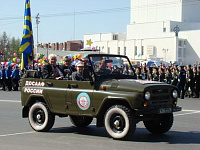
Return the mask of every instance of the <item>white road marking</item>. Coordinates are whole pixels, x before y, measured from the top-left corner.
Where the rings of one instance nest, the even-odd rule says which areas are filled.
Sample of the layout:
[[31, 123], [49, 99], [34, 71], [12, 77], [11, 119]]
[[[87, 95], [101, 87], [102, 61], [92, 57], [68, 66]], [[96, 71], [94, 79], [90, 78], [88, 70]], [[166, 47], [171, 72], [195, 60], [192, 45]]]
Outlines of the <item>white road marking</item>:
[[21, 101], [13, 100], [0, 100], [0, 102], [4, 102], [15, 103], [21, 103]]
[[195, 111], [200, 111], [200, 110], [188, 110], [184, 109], [181, 111], [186, 111], [190, 112]]
[[17, 135], [22, 135], [35, 133], [35, 131], [31, 131], [33, 132], [28, 132], [16, 133], [10, 134], [0, 135], [0, 137], [14, 136]]
[[200, 113], [200, 111], [192, 111], [194, 112], [180, 114], [176, 114], [173, 116], [181, 116], [193, 114]]

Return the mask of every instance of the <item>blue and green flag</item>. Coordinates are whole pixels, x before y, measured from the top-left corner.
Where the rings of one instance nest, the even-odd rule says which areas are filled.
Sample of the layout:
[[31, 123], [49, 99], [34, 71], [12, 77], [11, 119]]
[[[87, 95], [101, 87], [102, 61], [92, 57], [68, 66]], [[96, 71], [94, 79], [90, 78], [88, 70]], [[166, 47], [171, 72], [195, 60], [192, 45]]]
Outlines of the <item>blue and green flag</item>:
[[22, 40], [19, 50], [22, 54], [21, 63], [21, 70], [24, 70], [22, 69], [27, 68], [28, 63], [29, 63], [33, 60], [34, 54], [34, 49], [33, 34], [32, 30], [31, 13], [30, 4], [30, 0], [26, 0], [25, 5], [24, 22], [23, 31]]

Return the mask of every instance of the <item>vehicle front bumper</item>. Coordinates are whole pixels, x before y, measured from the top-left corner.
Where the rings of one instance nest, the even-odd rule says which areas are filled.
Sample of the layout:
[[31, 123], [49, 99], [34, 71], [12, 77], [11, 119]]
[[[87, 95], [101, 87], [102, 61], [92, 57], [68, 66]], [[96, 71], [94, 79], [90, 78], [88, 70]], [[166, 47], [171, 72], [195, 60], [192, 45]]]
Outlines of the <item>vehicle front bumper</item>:
[[160, 107], [156, 106], [155, 107], [151, 106], [152, 107], [145, 107], [141, 109], [136, 109], [135, 112], [136, 110], [136, 114], [137, 116], [141, 115], [152, 114], [163, 114], [177, 112], [182, 110], [182, 107], [178, 106], [168, 106], [162, 107], [164, 106]]

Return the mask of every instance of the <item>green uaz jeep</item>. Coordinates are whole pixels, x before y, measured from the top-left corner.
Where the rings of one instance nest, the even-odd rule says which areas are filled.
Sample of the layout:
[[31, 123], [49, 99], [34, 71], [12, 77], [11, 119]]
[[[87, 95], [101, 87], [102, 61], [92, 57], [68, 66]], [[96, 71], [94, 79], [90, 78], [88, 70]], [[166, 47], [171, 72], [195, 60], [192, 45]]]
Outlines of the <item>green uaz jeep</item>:
[[88, 63], [83, 72], [83, 78], [86, 80], [79, 81], [65, 80], [43, 79], [37, 77], [37, 71], [27, 71], [26, 76], [22, 81], [21, 100], [23, 108], [22, 114], [23, 118], [28, 117], [31, 127], [37, 131], [49, 131], [54, 124], [55, 116], [65, 117], [69, 116], [72, 123], [78, 127], [86, 127], [92, 122], [93, 118], [96, 118], [96, 126], [100, 127], [104, 126], [109, 136], [115, 139], [123, 139], [130, 138], [133, 134], [136, 128], [136, 124], [142, 120], [147, 130], [154, 134], [162, 134], [170, 130], [173, 124], [173, 112], [181, 111], [181, 107], [177, 106], [177, 88], [174, 86], [166, 84], [160, 82], [140, 80], [135, 80], [135, 73], [128, 58], [129, 57], [119, 55], [97, 54], [90, 54], [88, 57]]

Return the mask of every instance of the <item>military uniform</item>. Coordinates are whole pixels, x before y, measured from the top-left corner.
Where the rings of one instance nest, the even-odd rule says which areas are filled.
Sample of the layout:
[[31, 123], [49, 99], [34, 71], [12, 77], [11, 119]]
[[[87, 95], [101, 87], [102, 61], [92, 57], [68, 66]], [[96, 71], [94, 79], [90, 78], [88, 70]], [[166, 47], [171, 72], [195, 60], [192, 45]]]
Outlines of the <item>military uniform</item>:
[[136, 69], [136, 75], [138, 80], [141, 79], [142, 79], [141, 70], [141, 68], [139, 67], [137, 68]]
[[[184, 90], [186, 79], [186, 72], [183, 68], [183, 66], [179, 66], [181, 67], [178, 78], [178, 83], [179, 95], [178, 93], [179, 97], [181, 96], [181, 99], [184, 99], [185, 90]], [[181, 92], [181, 95], [180, 94]]]
[[195, 89], [194, 92], [195, 90], [195, 98], [199, 98], [200, 86], [200, 66], [197, 70], [197, 67], [196, 70], [194, 72], [194, 79], [195, 87], [194, 85]]
[[175, 68], [173, 71], [172, 76], [172, 83], [170, 84], [177, 86], [178, 83], [178, 79], [179, 73], [178, 69]]
[[95, 72], [99, 75], [107, 75], [111, 73], [111, 70], [106, 68], [97, 68]]
[[11, 79], [12, 71], [10, 66], [8, 66], [8, 70], [7, 68], [5, 72], [6, 76], [6, 85], [9, 91], [13, 90], [12, 89], [12, 84]]
[[156, 68], [154, 68], [154, 70], [152, 74], [153, 79], [152, 77], [153, 81], [159, 81], [159, 76], [158, 69]]
[[19, 83], [18, 83], [20, 79], [19, 70], [17, 66], [16, 67], [13, 71], [11, 76], [12, 78], [12, 83], [13, 89], [14, 91], [18, 91]]
[[75, 72], [73, 72], [72, 75], [72, 80], [75, 81], [85, 81], [85, 79], [83, 77], [83, 73]]
[[152, 72], [152, 68], [148, 68], [147, 73], [147, 80], [152, 81], [153, 79]]
[[3, 83], [2, 78], [2, 71], [1, 73], [2, 68], [0, 66], [0, 86], [1, 88]]
[[172, 74], [170, 69], [169, 69], [166, 71], [165, 78], [167, 84], [171, 84], [172, 82]]
[[6, 88], [6, 77], [5, 70], [6, 72], [5, 67], [6, 66], [2, 66], [1, 73], [1, 78], [2, 86], [2, 90], [4, 90], [5, 92]]
[[[192, 70], [190, 65], [188, 65], [187, 74], [186, 81], [185, 90], [185, 94], [189, 96], [190, 98], [190, 96], [193, 97], [194, 87], [194, 77], [193, 70]], [[191, 93], [189, 90], [190, 87]]]
[[161, 68], [160, 72], [159, 73], [159, 81], [161, 82], [165, 82], [165, 76], [164, 69]]

